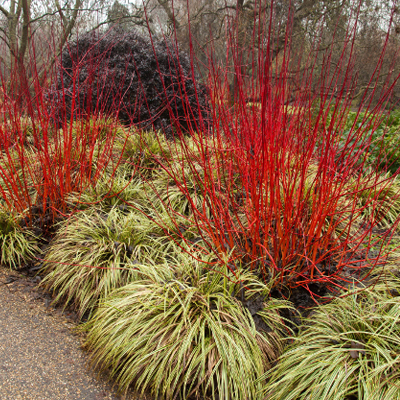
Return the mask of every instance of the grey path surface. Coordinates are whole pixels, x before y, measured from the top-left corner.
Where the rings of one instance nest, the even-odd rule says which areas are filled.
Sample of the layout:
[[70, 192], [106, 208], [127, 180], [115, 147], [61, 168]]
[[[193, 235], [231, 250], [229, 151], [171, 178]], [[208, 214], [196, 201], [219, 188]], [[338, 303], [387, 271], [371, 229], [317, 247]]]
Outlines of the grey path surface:
[[74, 323], [66, 314], [49, 306], [50, 301], [39, 294], [36, 290], [34, 281], [0, 267], [0, 400], [104, 400], [108, 399], [145, 400], [145, 397], [130, 393], [125, 397], [119, 397], [113, 389], [104, 378], [97, 379], [97, 375], [88, 366], [88, 355], [80, 349], [81, 337], [73, 333]]

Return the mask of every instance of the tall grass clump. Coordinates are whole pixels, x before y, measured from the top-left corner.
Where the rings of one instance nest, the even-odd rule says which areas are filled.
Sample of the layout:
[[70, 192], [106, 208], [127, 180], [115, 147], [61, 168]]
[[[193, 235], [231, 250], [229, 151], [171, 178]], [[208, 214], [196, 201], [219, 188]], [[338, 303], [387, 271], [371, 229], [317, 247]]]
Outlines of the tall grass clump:
[[112, 209], [108, 214], [90, 210], [78, 214], [70, 218], [60, 226], [54, 239], [45, 256], [43, 271], [46, 275], [43, 282], [48, 288], [57, 291], [56, 301], [63, 300], [66, 304], [71, 303], [79, 312], [81, 316], [87, 311], [92, 311], [98, 299], [105, 296], [116, 287], [120, 286], [129, 281], [134, 273], [135, 248], [139, 243], [139, 239], [135, 238], [133, 234], [135, 227], [126, 220], [126, 216]]
[[151, 207], [148, 203], [155, 202], [154, 197], [148, 197], [137, 181], [126, 181], [120, 176], [116, 175], [110, 187], [106, 186], [111, 180], [107, 177], [98, 181], [96, 185], [87, 189], [79, 195], [75, 194], [70, 196], [71, 208], [76, 211], [72, 216], [57, 225], [57, 231], [46, 252], [41, 272], [45, 275], [42, 284], [56, 294], [55, 301], [70, 304], [83, 316], [87, 312], [91, 313], [97, 306], [99, 301], [116, 289], [136, 279], [138, 265], [166, 263], [176, 263], [183, 247], [200, 237], [190, 218], [175, 216], [173, 220], [162, 205]]

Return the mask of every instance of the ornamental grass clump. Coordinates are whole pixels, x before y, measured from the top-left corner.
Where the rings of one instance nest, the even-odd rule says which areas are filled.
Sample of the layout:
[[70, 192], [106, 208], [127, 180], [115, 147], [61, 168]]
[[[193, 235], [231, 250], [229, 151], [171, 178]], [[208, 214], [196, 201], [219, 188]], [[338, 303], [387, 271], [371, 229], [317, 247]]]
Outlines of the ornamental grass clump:
[[114, 209], [107, 213], [94, 210], [81, 211], [59, 225], [57, 233], [45, 255], [42, 272], [46, 275], [43, 281], [43, 285], [57, 293], [55, 301], [64, 301], [65, 304], [72, 303], [81, 316], [87, 311], [92, 311], [96, 305], [99, 298], [103, 297], [116, 287], [123, 285], [131, 279], [135, 273], [134, 263], [139, 247], [147, 249], [147, 253], [151, 253], [151, 247], [142, 240], [144, 235], [135, 232], [135, 229], [141, 222], [132, 221], [132, 217], [128, 220], [126, 215]]
[[42, 168], [40, 160], [37, 150], [33, 148], [23, 148], [23, 150], [17, 146], [16, 148], [5, 148], [0, 155], [0, 181], [1, 203], [6, 204], [9, 209], [20, 208], [22, 213], [25, 209], [22, 205], [28, 206], [35, 203], [38, 197], [38, 187], [36, 183], [42, 181]]
[[[328, 400], [359, 399], [377, 399], [392, 400], [400, 397], [400, 360], [398, 355], [400, 350], [400, 311], [398, 297], [392, 297], [387, 286], [385, 291], [382, 286], [379, 290], [367, 289], [362, 293], [354, 293], [342, 298], [338, 298], [330, 303], [315, 308], [308, 318], [304, 320], [297, 337], [293, 338], [293, 342], [281, 356], [276, 367], [267, 373], [268, 383], [265, 387], [265, 398], [272, 400], [297, 400], [324, 399]], [[400, 282], [397, 277], [397, 288]]]
[[[206, 200], [204, 196], [206, 192], [201, 184], [204, 178], [204, 170], [201, 165], [192, 162], [185, 168], [185, 160], [182, 162], [177, 162], [171, 165], [167, 168], [156, 175], [151, 183], [153, 187], [157, 203], [177, 212], [184, 215], [190, 215], [192, 211], [191, 203], [194, 207], [206, 204]], [[184, 184], [184, 191], [181, 189]]]
[[[131, 281], [135, 277], [137, 264], [155, 263], [170, 261], [175, 262], [177, 255], [182, 251], [180, 247], [195, 240], [199, 236], [188, 218], [173, 219], [161, 208], [148, 215], [132, 204], [123, 208], [116, 203], [113, 207], [103, 206], [98, 201], [85, 210], [76, 212], [73, 216], [59, 224], [57, 232], [46, 252], [41, 272], [46, 275], [42, 284], [56, 293], [56, 301], [62, 301], [66, 304], [72, 303], [81, 316], [87, 311], [91, 312], [97, 305], [97, 301], [107, 295], [113, 290]], [[117, 198], [114, 196], [102, 202]]]
[[132, 175], [147, 179], [151, 179], [156, 172], [160, 170], [161, 166], [167, 161], [173, 159], [173, 153], [172, 144], [167, 142], [164, 135], [155, 132], [151, 130], [145, 131], [140, 131], [136, 129], [131, 129], [124, 138], [117, 140], [113, 149], [114, 157], [120, 160], [120, 164], [124, 167], [132, 171]]
[[14, 268], [19, 268], [31, 260], [40, 253], [38, 245], [38, 238], [29, 229], [21, 227], [20, 223], [22, 217], [3, 208], [0, 209], [0, 246], [1, 250], [0, 255], [0, 264], [7, 267]]
[[[113, 292], [102, 301], [93, 318], [82, 327], [88, 333], [85, 346], [91, 352], [94, 365], [101, 369], [110, 369], [121, 390], [125, 391], [130, 386], [142, 391], [151, 391], [154, 395], [169, 399], [199, 397], [233, 399], [259, 399], [262, 383], [255, 383], [256, 379], [271, 367], [282, 350], [287, 329], [279, 313], [280, 308], [290, 308], [288, 301], [268, 299], [269, 288], [262, 284], [249, 272], [236, 270], [234, 274], [226, 271], [212, 271], [204, 264], [195, 262], [191, 257], [186, 255], [186, 263], [174, 266], [138, 267], [141, 278]], [[242, 298], [250, 302], [259, 295], [262, 299], [261, 306], [255, 311], [245, 307]], [[253, 317], [257, 312], [262, 320], [261, 328], [256, 326]]]
[[68, 202], [71, 208], [75, 210], [83, 210], [89, 208], [101, 209], [105, 213], [116, 207], [123, 212], [128, 213], [129, 210], [140, 209], [149, 210], [152, 206], [146, 205], [149, 201], [144, 188], [144, 183], [139, 179], [132, 176], [131, 170], [124, 165], [119, 167], [116, 171], [115, 175], [111, 177], [106, 174], [99, 178], [94, 185], [90, 185], [87, 189], [81, 192], [71, 193], [68, 198]]

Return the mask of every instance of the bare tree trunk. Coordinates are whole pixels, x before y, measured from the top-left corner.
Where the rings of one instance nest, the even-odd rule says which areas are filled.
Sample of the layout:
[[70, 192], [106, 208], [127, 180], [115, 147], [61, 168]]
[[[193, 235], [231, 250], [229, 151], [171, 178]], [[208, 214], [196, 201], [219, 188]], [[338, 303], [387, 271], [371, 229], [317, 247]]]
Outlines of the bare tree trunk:
[[41, 85], [43, 84], [46, 77], [46, 72], [50, 70], [53, 66], [57, 58], [60, 54], [72, 31], [75, 25], [78, 16], [79, 10], [81, 6], [82, 0], [76, 0], [71, 18], [69, 22], [64, 15], [61, 7], [58, 1], [56, 0], [56, 6], [58, 10], [64, 26], [64, 31], [58, 50], [57, 54], [53, 57], [46, 70], [43, 71], [40, 76], [39, 79]]
[[8, 42], [11, 66], [11, 71], [14, 71], [16, 66], [16, 61], [18, 56], [19, 46], [18, 42], [17, 29], [22, 7], [22, 2], [19, 0], [17, 4], [15, 0], [10, 0], [10, 8], [8, 12], [4, 7], [0, 6], [0, 10], [4, 15], [7, 19], [9, 42]]
[[30, 13], [30, 0], [20, 0], [19, 2], [22, 6], [23, 23], [22, 26], [22, 33], [19, 45], [18, 46], [18, 50], [14, 56], [16, 69], [18, 78], [16, 84], [16, 88], [17, 100], [20, 105], [26, 100], [29, 108], [31, 108], [29, 85], [25, 65], [25, 56], [28, 45], [29, 37]]
[[164, 10], [168, 17], [169, 21], [172, 26], [174, 32], [179, 36], [180, 30], [180, 24], [178, 20], [176, 19], [175, 14], [173, 9], [173, 5], [172, 1], [170, 6], [168, 3], [168, 0], [157, 0], [160, 5]]

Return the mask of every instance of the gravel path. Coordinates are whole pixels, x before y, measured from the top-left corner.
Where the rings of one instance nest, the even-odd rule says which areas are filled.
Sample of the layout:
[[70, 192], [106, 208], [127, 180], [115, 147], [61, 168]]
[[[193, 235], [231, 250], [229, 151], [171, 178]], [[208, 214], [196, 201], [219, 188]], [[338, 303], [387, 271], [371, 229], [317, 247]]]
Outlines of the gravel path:
[[50, 305], [51, 301], [36, 289], [34, 278], [28, 278], [17, 273], [0, 268], [0, 400], [113, 400], [122, 399], [131, 400], [143, 400], [147, 398], [130, 392], [126, 397], [119, 397], [113, 389], [104, 378], [97, 379], [97, 375], [87, 367], [88, 361], [87, 354], [80, 349], [81, 337], [71, 332], [74, 325], [73, 320], [60, 310], [53, 309]]

